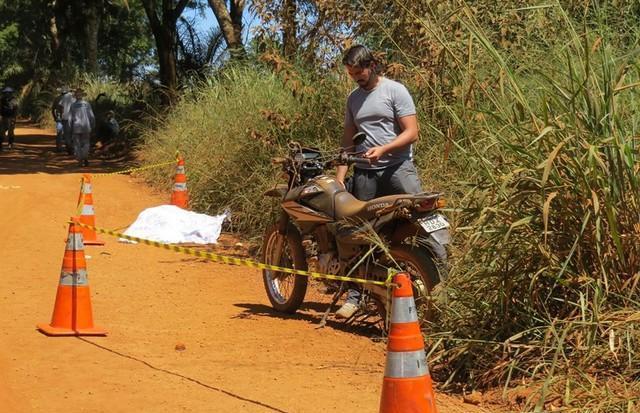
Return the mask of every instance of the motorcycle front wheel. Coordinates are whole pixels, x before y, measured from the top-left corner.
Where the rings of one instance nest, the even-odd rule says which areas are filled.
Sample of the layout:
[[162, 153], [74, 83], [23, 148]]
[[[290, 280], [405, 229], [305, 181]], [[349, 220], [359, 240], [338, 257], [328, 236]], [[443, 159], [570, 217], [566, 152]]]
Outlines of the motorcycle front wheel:
[[[285, 235], [280, 234], [276, 225], [267, 230], [264, 237], [262, 249], [262, 263], [287, 268], [306, 270], [306, 262], [300, 236], [297, 230], [290, 227]], [[263, 268], [263, 279], [266, 292], [272, 307], [279, 312], [294, 313], [301, 305], [305, 297], [308, 281], [307, 277]]]

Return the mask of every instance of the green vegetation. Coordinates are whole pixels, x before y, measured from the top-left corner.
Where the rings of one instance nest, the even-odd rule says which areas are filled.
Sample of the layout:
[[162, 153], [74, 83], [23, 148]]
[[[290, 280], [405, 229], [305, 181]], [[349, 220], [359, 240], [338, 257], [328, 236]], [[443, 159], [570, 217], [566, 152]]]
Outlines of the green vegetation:
[[[376, 1], [361, 7], [370, 18], [351, 21], [356, 32], [387, 49], [389, 75], [403, 80], [411, 89], [419, 108], [422, 137], [416, 153], [425, 187], [447, 192], [455, 229], [451, 278], [437, 290], [438, 318], [424, 333], [431, 346], [430, 360], [435, 376], [444, 388], [471, 390], [502, 386], [506, 395], [528, 388], [518, 407], [529, 411], [632, 412], [640, 402], [639, 314], [640, 310], [640, 194], [638, 184], [638, 131], [640, 116], [637, 9], [592, 2], [587, 8], [570, 2], [532, 7], [515, 6], [518, 2], [430, 7], [427, 2], [386, 8], [384, 16], [374, 14]], [[142, 154], [150, 162], [165, 160], [178, 148], [187, 156], [191, 192], [199, 210], [214, 212], [230, 208], [234, 229], [257, 237], [271, 217], [271, 202], [260, 195], [279, 179], [268, 158], [284, 153], [287, 140], [334, 149], [340, 139], [344, 98], [352, 86], [340, 69], [306, 70], [268, 54], [262, 59], [274, 65], [272, 71], [260, 64], [230, 67], [186, 98], [160, 127], [148, 132]], [[167, 172], [151, 177], [169, 188]]]

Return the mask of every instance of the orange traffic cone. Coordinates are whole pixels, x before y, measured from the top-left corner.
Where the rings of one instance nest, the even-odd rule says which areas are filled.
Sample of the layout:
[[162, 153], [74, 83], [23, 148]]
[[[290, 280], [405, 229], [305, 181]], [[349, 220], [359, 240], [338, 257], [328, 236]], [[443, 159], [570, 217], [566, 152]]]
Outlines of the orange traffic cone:
[[178, 160], [176, 170], [175, 181], [171, 198], [171, 205], [174, 205], [184, 209], [188, 209], [188, 193], [186, 179], [185, 169], [184, 164], [184, 160], [182, 157], [178, 157]]
[[100, 328], [94, 327], [84, 251], [83, 236], [79, 226], [79, 221], [78, 217], [72, 217], [64, 256], [51, 324], [37, 324], [37, 328], [47, 335], [56, 336], [107, 335], [106, 331]]
[[[79, 222], [89, 226], [96, 227], [93, 203], [91, 177], [89, 174], [83, 174], [83, 182], [78, 202], [78, 206], [82, 206], [80, 214]], [[84, 239], [84, 245], [105, 245], [104, 241], [98, 239], [96, 231], [88, 228], [82, 227], [81, 229]]]
[[390, 326], [388, 340], [385, 373], [380, 404], [380, 413], [437, 413], [431, 379], [426, 361], [426, 357], [423, 338], [420, 330], [410, 277], [405, 273], [400, 273], [394, 276], [394, 283], [399, 286], [393, 290], [393, 296]]

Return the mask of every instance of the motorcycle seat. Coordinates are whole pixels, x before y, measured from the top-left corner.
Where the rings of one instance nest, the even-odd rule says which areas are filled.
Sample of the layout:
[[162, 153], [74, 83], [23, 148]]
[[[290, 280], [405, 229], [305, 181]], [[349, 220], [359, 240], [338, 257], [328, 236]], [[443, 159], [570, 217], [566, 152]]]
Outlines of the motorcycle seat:
[[350, 193], [346, 191], [342, 191], [335, 194], [335, 218], [340, 219], [355, 216], [365, 208], [368, 202], [361, 201], [356, 198]]
[[378, 210], [393, 205], [398, 199], [407, 197], [407, 194], [395, 195], [391, 195], [372, 199], [368, 201], [361, 201], [356, 198], [350, 193], [346, 191], [336, 193], [335, 198], [335, 219], [339, 219], [353, 217], [360, 217], [364, 219], [368, 219], [373, 218]]

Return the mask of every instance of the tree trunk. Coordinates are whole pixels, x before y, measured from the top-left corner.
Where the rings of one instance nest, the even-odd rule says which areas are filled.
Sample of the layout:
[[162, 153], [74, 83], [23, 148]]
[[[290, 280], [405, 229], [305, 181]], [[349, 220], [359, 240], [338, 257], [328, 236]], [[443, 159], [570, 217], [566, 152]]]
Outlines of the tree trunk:
[[96, 74], [98, 71], [98, 37], [101, 18], [101, 12], [102, 0], [88, 0], [85, 4], [86, 7], [85, 12], [85, 49], [86, 71], [91, 74]]
[[177, 96], [177, 73], [175, 49], [175, 30], [171, 31], [168, 27], [160, 36], [160, 40], [156, 38], [157, 51], [159, 62], [159, 75], [161, 84], [163, 85], [165, 89], [162, 98], [163, 104], [170, 104], [174, 102]]
[[294, 57], [297, 51], [297, 42], [296, 38], [297, 32], [297, 24], [296, 19], [297, 9], [296, 0], [284, 0], [283, 7], [283, 25], [282, 29], [283, 35], [283, 53], [285, 57], [290, 58]]
[[217, 20], [226, 42], [228, 49], [233, 56], [239, 57], [243, 57], [245, 54], [244, 46], [242, 40], [242, 16], [245, 5], [245, 0], [231, 0], [229, 9], [227, 10], [226, 1], [222, 0], [208, 0], [210, 6]]
[[[160, 10], [155, 0], [142, 0], [143, 5], [149, 21], [156, 44], [158, 59], [160, 81], [166, 91], [162, 96], [162, 104], [169, 105], [176, 101], [177, 93], [177, 76], [176, 57], [175, 53], [176, 47], [176, 31], [177, 21], [187, 4], [189, 0], [178, 0], [174, 6], [174, 0], [162, 0], [162, 7]], [[158, 11], [161, 11], [161, 16], [158, 15]]]
[[50, 30], [52, 42], [51, 46], [53, 56], [51, 78], [56, 79], [63, 77], [61, 72], [68, 64], [70, 59], [66, 42], [67, 36], [64, 25], [66, 24], [65, 11], [65, 6], [64, 2], [58, 1], [54, 1], [52, 5], [53, 7], [53, 15], [50, 21]]

